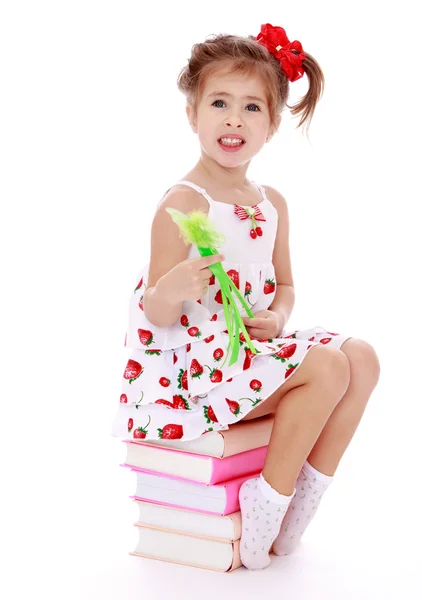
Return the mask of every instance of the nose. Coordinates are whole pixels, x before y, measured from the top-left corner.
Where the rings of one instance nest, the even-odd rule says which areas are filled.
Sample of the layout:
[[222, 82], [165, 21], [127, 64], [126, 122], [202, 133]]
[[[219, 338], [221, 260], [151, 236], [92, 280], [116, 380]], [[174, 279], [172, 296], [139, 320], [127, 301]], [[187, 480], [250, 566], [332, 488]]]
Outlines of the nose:
[[226, 120], [226, 127], [231, 128], [235, 127], [236, 128], [243, 128], [244, 126], [241, 122], [237, 123], [232, 120], [228, 120], [227, 122]]
[[243, 128], [244, 126], [242, 119], [237, 114], [233, 114], [231, 117], [227, 117], [225, 121], [225, 126], [228, 127]]

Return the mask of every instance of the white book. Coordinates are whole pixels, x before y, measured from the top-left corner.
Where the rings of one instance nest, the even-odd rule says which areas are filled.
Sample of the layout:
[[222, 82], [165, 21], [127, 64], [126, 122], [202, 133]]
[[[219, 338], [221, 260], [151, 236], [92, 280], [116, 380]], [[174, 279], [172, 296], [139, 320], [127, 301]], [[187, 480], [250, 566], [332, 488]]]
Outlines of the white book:
[[187, 510], [183, 508], [160, 505], [143, 501], [134, 500], [139, 510], [137, 525], [164, 530], [172, 530], [175, 532], [201, 536], [219, 539], [226, 542], [235, 541], [241, 537], [241, 515], [240, 511], [224, 516], [211, 515]]
[[208, 569], [223, 572], [233, 570], [241, 566], [239, 547], [239, 539], [235, 542], [228, 542], [180, 533], [172, 531], [167, 531], [136, 525], [139, 533], [139, 539], [135, 550], [129, 554], [132, 555]]

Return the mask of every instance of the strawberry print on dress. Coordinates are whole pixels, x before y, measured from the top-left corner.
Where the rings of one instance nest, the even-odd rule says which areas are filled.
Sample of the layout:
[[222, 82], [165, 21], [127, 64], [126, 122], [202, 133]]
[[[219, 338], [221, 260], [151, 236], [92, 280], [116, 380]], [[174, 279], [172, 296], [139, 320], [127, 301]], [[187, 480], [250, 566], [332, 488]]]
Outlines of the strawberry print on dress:
[[[158, 327], [150, 323], [144, 313], [143, 298], [148, 282], [149, 264], [141, 269], [129, 300], [129, 316], [124, 345], [130, 353], [123, 370], [120, 393], [112, 434], [123, 439], [169, 439], [192, 440], [212, 430], [226, 430], [231, 424], [239, 421], [259, 404], [263, 402], [299, 368], [309, 350], [317, 344], [329, 344], [339, 348], [349, 336], [331, 332], [319, 326], [293, 331], [284, 330], [280, 337], [271, 339], [252, 339], [258, 354], [253, 354], [247, 346], [242, 331], [239, 336], [241, 346], [238, 359], [233, 365], [222, 368], [228, 345], [228, 336], [218, 279], [212, 276], [206, 293], [196, 301], [183, 301], [183, 311], [177, 323], [169, 327]], [[239, 217], [233, 205], [214, 201], [204, 189], [191, 182], [181, 181], [174, 185], [186, 185], [195, 189], [207, 199], [209, 206], [209, 218], [215, 220], [226, 241], [219, 250], [226, 258], [223, 268], [244, 297], [253, 313], [270, 308], [276, 293], [276, 278], [272, 255], [277, 229], [278, 212], [267, 197], [263, 187], [255, 183], [263, 200], [253, 207], [255, 214], [264, 218], [261, 222], [262, 234], [255, 237], [245, 234], [245, 225], [248, 221]], [[200, 257], [196, 247], [190, 246], [188, 258]], [[246, 316], [245, 310], [235, 297], [241, 315]]]

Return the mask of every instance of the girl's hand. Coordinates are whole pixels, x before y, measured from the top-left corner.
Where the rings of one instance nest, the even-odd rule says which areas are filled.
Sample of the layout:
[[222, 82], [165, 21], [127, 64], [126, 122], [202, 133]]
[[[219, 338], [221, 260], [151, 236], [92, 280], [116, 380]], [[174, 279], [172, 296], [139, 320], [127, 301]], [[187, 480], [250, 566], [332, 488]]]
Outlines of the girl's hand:
[[210, 279], [213, 274], [208, 266], [225, 260], [225, 258], [221, 253], [208, 256], [200, 257], [192, 259], [187, 259], [179, 263], [167, 273], [161, 277], [156, 286], [160, 294], [162, 293], [176, 304], [179, 302], [187, 300], [195, 301], [201, 298], [205, 293], [209, 286]]
[[254, 318], [244, 317], [242, 319], [251, 338], [268, 340], [280, 336], [285, 327], [285, 321], [278, 312], [268, 310], [263, 310], [256, 312]]

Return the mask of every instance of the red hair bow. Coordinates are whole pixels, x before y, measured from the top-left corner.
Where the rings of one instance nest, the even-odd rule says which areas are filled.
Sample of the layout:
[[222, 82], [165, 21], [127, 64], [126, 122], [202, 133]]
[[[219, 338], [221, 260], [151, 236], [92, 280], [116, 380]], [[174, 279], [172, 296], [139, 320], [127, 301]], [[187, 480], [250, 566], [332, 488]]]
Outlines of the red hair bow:
[[[306, 54], [303, 50], [301, 43], [297, 41], [290, 42], [283, 27], [274, 26], [268, 23], [261, 26], [261, 31], [255, 39], [259, 43], [264, 46], [279, 60], [282, 69], [290, 81], [293, 82], [299, 79], [303, 76], [304, 72], [302, 65], [302, 61], [306, 58]], [[292, 50], [297, 50], [299, 54], [292, 52]]]

